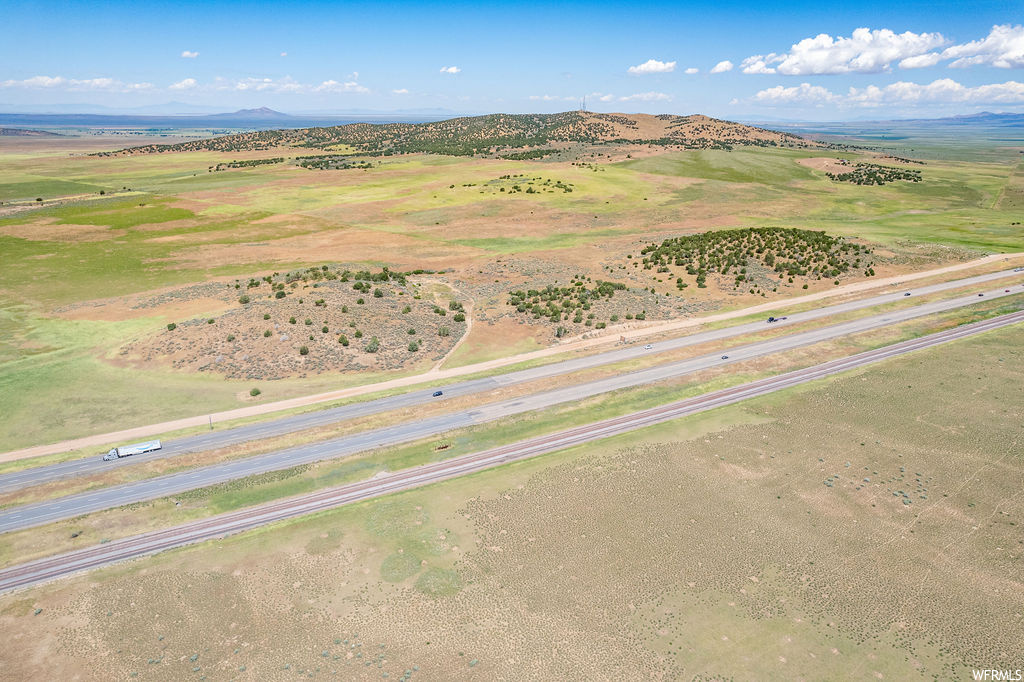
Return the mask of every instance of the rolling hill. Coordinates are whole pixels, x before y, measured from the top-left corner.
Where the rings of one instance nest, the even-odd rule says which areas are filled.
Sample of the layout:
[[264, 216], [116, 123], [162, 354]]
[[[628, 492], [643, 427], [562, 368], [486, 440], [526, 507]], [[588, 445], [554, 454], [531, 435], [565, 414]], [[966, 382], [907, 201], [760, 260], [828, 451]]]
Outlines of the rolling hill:
[[256, 131], [168, 145], [148, 145], [122, 150], [121, 154], [143, 154], [188, 151], [247, 151], [289, 148], [331, 150], [344, 145], [359, 153], [377, 156], [420, 152], [453, 155], [492, 154], [510, 150], [577, 143], [604, 144], [649, 144], [690, 148], [729, 148], [740, 145], [806, 147], [819, 145], [795, 135], [697, 115], [604, 114], [591, 112], [572, 111], [553, 114], [498, 114], [458, 118], [417, 124], [399, 123], [378, 124], [360, 123], [328, 127]]

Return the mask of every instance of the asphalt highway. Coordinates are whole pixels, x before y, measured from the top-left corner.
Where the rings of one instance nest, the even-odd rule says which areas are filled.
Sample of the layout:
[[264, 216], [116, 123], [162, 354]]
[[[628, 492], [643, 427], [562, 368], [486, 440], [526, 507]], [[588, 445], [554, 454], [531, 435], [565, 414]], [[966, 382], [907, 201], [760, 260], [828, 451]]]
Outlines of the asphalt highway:
[[951, 329], [803, 369], [595, 423], [362, 481], [224, 514], [175, 527], [110, 542], [0, 570], [0, 591], [9, 591], [46, 582], [113, 563], [160, 552], [172, 548], [226, 536], [266, 524], [432, 483], [509, 462], [539, 455], [745, 400], [921, 349], [1024, 321], [1024, 310]]
[[[363, 451], [407, 443], [452, 431], [621, 389], [653, 383], [709, 369], [781, 352], [976, 303], [980, 296], [974, 294], [933, 302], [728, 349], [725, 355], [717, 352], [636, 371], [487, 404], [472, 408], [357, 433], [334, 439], [302, 445], [249, 457], [26, 505], [0, 510], [0, 533], [22, 529], [126, 504], [158, 498], [243, 477], [351, 455]], [[1005, 292], [1005, 287], [983, 293], [987, 299], [1016, 295], [1021, 289], [1020, 285]]]
[[[131, 466], [145, 461], [220, 448], [254, 440], [268, 438], [397, 409], [408, 408], [438, 400], [431, 395], [436, 390], [443, 390], [445, 399], [490, 391], [497, 388], [566, 374], [635, 358], [642, 354], [668, 351], [757, 332], [766, 328], [766, 321], [758, 321], [656, 342], [650, 352], [639, 343], [610, 351], [495, 376], [436, 386], [378, 399], [274, 419], [268, 421], [208, 432], [164, 442], [163, 450], [108, 462], [101, 461], [100, 455], [22, 470], [0, 476], [0, 493], [15, 491], [55, 480], [107, 471], [114, 467]], [[1012, 277], [1023, 278], [1020, 272], [1006, 270], [917, 288], [900, 288], [890, 293], [787, 315], [787, 319], [772, 323], [771, 327], [791, 325], [904, 299], [907, 292], [920, 296]]]

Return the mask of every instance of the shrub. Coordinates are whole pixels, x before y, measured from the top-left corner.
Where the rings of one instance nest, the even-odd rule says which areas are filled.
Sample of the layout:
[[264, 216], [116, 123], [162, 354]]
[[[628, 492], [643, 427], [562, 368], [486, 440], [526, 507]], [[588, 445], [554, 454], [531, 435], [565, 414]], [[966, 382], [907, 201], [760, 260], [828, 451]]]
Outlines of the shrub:
[[446, 337], [450, 335], [450, 331], [448, 327], [444, 326], [443, 326], [438, 329], [438, 336], [442, 337]]
[[297, 322], [296, 318], [294, 317], [290, 317], [289, 319], [289, 323], [292, 324], [296, 324]]
[[285, 297], [286, 296], [286, 292], [282, 290], [278, 290], [275, 295], [276, 300], [277, 299], [281, 299]]
[[234, 341], [235, 340], [235, 336], [229, 334], [227, 337], [227, 341], [230, 342]]
[[213, 318], [209, 318], [207, 321], [208, 324], [214, 324], [215, 320]]
[[370, 341], [364, 348], [365, 352], [370, 353], [375, 353], [379, 351], [380, 345], [379, 339], [375, 335]]
[[324, 325], [322, 328], [322, 333], [326, 334], [327, 332], [328, 334], [329, 329], [327, 325]]
[[362, 338], [363, 336], [363, 332], [362, 334], [361, 330], [356, 330], [354, 334], [354, 337], [357, 338]]
[[272, 335], [272, 331], [270, 330], [265, 330], [263, 336], [265, 337], [269, 337]]
[[308, 326], [311, 325], [312, 325], [312, 321], [309, 317], [304, 320], [304, 324]]
[[406, 332], [410, 335], [414, 335], [416, 334], [416, 330], [413, 328], [409, 328]]
[[465, 320], [465, 314], [461, 312], [457, 312], [453, 317], [454, 321], [459, 322], [464, 322]]
[[168, 331], [172, 331], [177, 328], [176, 327], [176, 323], [170, 323], [168, 324], [167, 325], [167, 329]]
[[251, 389], [249, 393], [251, 397], [255, 397], [261, 394], [261, 390], [255, 387]]
[[239, 297], [238, 302], [241, 304], [248, 304], [250, 301], [249, 295], [244, 294], [243, 295]]
[[375, 288], [373, 292], [373, 296], [376, 298], [380, 298], [384, 297], [384, 292], [379, 288]]
[[338, 340], [341, 345], [345, 347], [349, 346], [349, 342], [350, 343], [348, 339], [345, 335], [341, 335]]
[[358, 298], [356, 302], [357, 304], [362, 305], [365, 303], [364, 299], [362, 298]]
[[299, 354], [304, 356], [309, 354], [309, 350], [307, 346], [301, 346], [299, 350]]
[[343, 305], [341, 311], [343, 313], [348, 313], [348, 311], [349, 311], [347, 306]]
[[263, 316], [264, 321], [265, 320], [269, 320], [270, 319], [270, 315], [269, 313], [265, 313]]
[[419, 346], [418, 342], [414, 341], [413, 341], [408, 344], [408, 351], [413, 352], [415, 352], [419, 350]]
[[411, 307], [407, 305], [403, 307], [402, 312], [403, 314], [407, 314], [411, 312]]

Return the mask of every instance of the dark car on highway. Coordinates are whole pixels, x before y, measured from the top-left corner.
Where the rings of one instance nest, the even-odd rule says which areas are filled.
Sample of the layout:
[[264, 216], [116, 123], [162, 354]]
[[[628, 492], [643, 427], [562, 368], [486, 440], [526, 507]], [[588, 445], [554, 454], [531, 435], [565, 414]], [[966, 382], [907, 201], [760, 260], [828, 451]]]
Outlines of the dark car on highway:
[[443, 391], [439, 390], [437, 391], [435, 391], [432, 395], [432, 397], [438, 397], [443, 395]]

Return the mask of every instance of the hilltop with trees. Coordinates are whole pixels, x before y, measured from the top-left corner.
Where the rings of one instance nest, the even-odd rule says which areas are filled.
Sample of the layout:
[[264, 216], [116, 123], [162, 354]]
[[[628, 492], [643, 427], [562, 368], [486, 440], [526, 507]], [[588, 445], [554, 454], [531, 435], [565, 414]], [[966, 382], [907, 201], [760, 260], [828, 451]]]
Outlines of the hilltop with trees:
[[[508, 158], [542, 156], [552, 153], [549, 145], [571, 143], [649, 145], [695, 149], [730, 149], [734, 146], [813, 147], [819, 144], [790, 134], [697, 115], [602, 114], [593, 112], [573, 111], [554, 114], [497, 114], [415, 124], [399, 123], [378, 124], [358, 123], [338, 126], [250, 132], [167, 145], [152, 144], [122, 150], [113, 154], [144, 154], [189, 151], [237, 152], [289, 148], [331, 150], [344, 146], [361, 155], [384, 156], [407, 153], [429, 153], [460, 156], [499, 155]], [[538, 150], [533, 152], [515, 151], [531, 148]]]

